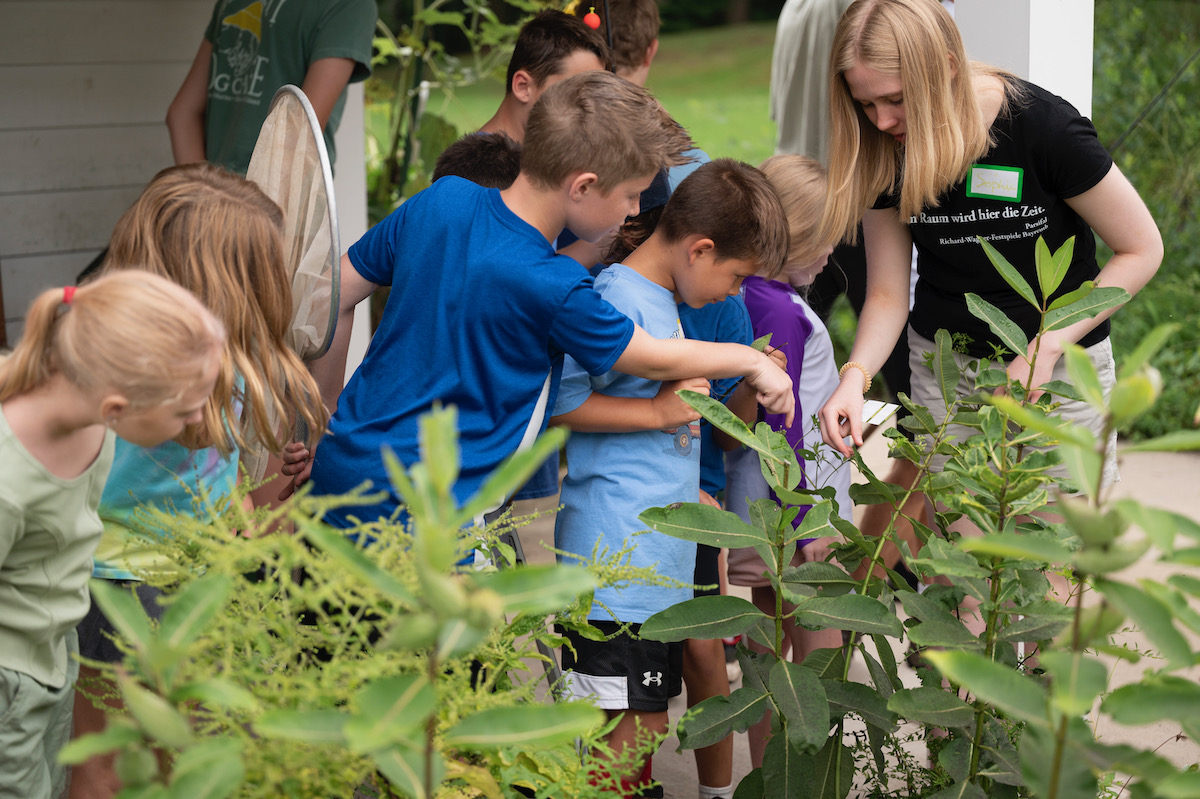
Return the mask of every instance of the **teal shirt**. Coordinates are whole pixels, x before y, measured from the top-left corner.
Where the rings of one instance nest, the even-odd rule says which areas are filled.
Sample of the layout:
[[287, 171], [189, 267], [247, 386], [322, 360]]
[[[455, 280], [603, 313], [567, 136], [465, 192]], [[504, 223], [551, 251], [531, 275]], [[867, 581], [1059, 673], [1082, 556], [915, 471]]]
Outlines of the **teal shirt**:
[[0, 667], [23, 673], [51, 688], [61, 688], [68, 682], [66, 637], [86, 615], [90, 601], [88, 586], [94, 549], [100, 539], [102, 526], [96, 510], [114, 454], [114, 434], [107, 432], [99, 454], [83, 474], [68, 480], [53, 475], [20, 443], [0, 409]]
[[[363, 81], [370, 73], [372, 42], [378, 14], [373, 0], [218, 0], [204, 37], [213, 46], [205, 119], [205, 146], [208, 161], [245, 175], [256, 140], [275, 92], [285, 84], [302, 85], [311, 63], [326, 58], [346, 58], [355, 62], [350, 82]], [[346, 96], [343, 90], [323, 131], [331, 163], [335, 161], [334, 136], [342, 115]]]

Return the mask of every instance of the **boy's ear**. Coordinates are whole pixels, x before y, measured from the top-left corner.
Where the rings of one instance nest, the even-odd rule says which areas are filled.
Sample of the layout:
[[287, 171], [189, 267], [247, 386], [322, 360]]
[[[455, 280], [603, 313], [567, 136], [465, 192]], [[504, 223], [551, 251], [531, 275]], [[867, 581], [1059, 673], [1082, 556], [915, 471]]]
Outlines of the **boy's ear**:
[[527, 70], [519, 69], [515, 71], [510, 88], [512, 94], [522, 103], [530, 103], [535, 96], [537, 84], [532, 75]]
[[577, 201], [582, 200], [590, 192], [599, 192], [598, 185], [598, 174], [590, 172], [580, 172], [569, 179], [569, 193], [570, 199]]
[[659, 49], [659, 41], [656, 37], [648, 47], [642, 65], [644, 67], [650, 67]]
[[114, 393], [104, 396], [100, 404], [100, 414], [102, 421], [106, 424], [110, 425], [117, 420], [127, 411], [131, 403], [124, 395]]
[[711, 238], [699, 237], [689, 243], [688, 248], [689, 265], [694, 265], [699, 258], [706, 256], [710, 257], [715, 255], [715, 243]]

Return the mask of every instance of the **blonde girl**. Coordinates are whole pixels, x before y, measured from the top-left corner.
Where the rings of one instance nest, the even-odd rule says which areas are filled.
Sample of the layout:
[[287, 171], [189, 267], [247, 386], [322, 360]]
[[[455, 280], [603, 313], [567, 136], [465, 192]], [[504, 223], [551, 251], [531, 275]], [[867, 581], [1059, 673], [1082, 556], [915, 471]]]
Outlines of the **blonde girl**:
[[100, 279], [86, 287], [48, 290], [35, 300], [26, 318], [24, 337], [10, 357], [0, 363], [0, 797], [57, 798], [64, 779], [55, 757], [69, 734], [77, 649], [75, 627], [88, 609], [92, 553], [102, 533], [96, 506], [113, 458], [114, 433], [143, 446], [154, 446], [183, 432], [186, 426], [199, 421], [220, 369], [223, 327], [189, 292], [168, 281], [146, 273], [130, 272]]
[[[818, 460], [802, 460], [804, 488], [834, 487], [840, 515], [851, 520], [853, 508], [848, 494], [852, 467], [827, 447], [819, 447], [822, 435], [812, 422], [815, 411], [828, 399], [838, 382], [832, 341], [818, 315], [806, 304], [802, 294], [824, 268], [833, 249], [831, 239], [821, 237], [817, 228], [825, 201], [826, 177], [824, 169], [813, 159], [798, 155], [775, 155], [759, 167], [779, 195], [788, 217], [789, 250], [783, 274], [776, 281], [750, 276], [743, 283], [742, 296], [755, 338], [768, 334], [785, 355], [797, 406], [795, 425], [786, 429], [782, 418], [759, 409], [757, 416], [785, 434], [793, 449], [817, 451]], [[755, 452], [738, 447], [726, 453], [726, 495], [728, 509], [750, 522], [749, 505], [754, 499], [771, 497]], [[750, 588], [754, 605], [773, 616], [776, 608], [774, 589], [765, 574], [767, 567], [753, 549], [731, 549], [728, 556], [729, 583]], [[839, 630], [807, 631], [789, 619], [785, 624], [785, 646], [794, 662], [800, 663], [814, 650], [841, 646]], [[753, 766], [760, 767], [771, 724], [769, 713], [749, 728], [747, 735]], [[792, 564], [827, 559], [831, 539], [800, 540]], [[804, 517], [803, 511], [794, 522], [798, 526]]]
[[[327, 416], [314, 380], [284, 340], [292, 312], [291, 280], [284, 259], [281, 210], [254, 183], [205, 162], [167, 168], [158, 174], [117, 223], [101, 273], [152, 272], [191, 290], [225, 326], [227, 337], [216, 388], [202, 410], [202, 421], [173, 440], [151, 449], [119, 443], [99, 510], [106, 530], [96, 556], [95, 577], [129, 583], [152, 618], [161, 613], [157, 600], [159, 590], [140, 581], [172, 566], [153, 544], [153, 538], [165, 534], [137, 510], [143, 506], [206, 518], [225, 506], [238, 478], [238, 451], [257, 440], [273, 453], [280, 453], [292, 435], [291, 422], [298, 414], [308, 424], [312, 442], [323, 433]], [[118, 662], [122, 656], [110, 639], [112, 627], [95, 607], [79, 628], [83, 656], [101, 662]], [[82, 765], [72, 786], [72, 798], [113, 796], [117, 786], [109, 764], [101, 758]], [[104, 729], [104, 714], [82, 695], [76, 706], [76, 734]], [[85, 678], [98, 674], [85, 668]]]
[[[961, 37], [949, 13], [935, 0], [857, 0], [844, 13], [834, 38], [830, 82], [831, 123], [830, 186], [821, 230], [828, 236], [852, 238], [861, 218], [868, 261], [867, 295], [850, 361], [843, 366], [841, 383], [820, 414], [825, 441], [849, 455], [843, 435], [862, 445], [861, 397], [908, 321], [913, 398], [944, 418], [945, 411], [923, 359], [938, 328], [947, 329], [968, 346], [961, 363], [991, 354], [994, 335], [966, 309], [964, 294], [972, 291], [1005, 311], [1032, 339], [1039, 323], [1035, 311], [998, 276], [975, 237], [986, 237], [1036, 286], [1032, 255], [1038, 235], [1054, 250], [1074, 235], [1074, 257], [1058, 294], [1069, 292], [1088, 280], [1136, 293], [1155, 273], [1162, 258], [1162, 241], [1148, 210], [1098, 140], [1092, 124], [1061, 98], [1007, 73], [967, 60]], [[1108, 312], [1042, 337], [1031, 386], [1067, 378], [1060, 357], [1065, 343], [1084, 345], [1104, 379], [1112, 380], [1112, 356], [1108, 338]], [[1029, 352], [1013, 353], [1008, 375], [1024, 383], [1030, 380]], [[908, 311], [909, 252], [915, 243], [919, 275], [911, 318]], [[1059, 409], [1100, 430], [1096, 412], [1068, 400]], [[1114, 256], [1100, 269], [1092, 230], [1113, 250]]]

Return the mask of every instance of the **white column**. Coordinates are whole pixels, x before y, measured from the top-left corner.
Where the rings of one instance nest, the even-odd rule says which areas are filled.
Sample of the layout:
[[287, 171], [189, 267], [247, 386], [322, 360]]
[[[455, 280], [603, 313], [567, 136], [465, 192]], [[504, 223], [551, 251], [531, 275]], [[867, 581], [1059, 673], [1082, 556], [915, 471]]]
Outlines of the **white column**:
[[[340, 245], [342, 254], [366, 232], [368, 224], [366, 194], [364, 106], [362, 82], [349, 85], [347, 100], [341, 121], [335, 136], [337, 163], [335, 167], [335, 190], [338, 216]], [[356, 307], [353, 334], [349, 347], [345, 380], [349, 379], [365, 355], [370, 338], [369, 302], [365, 301]]]
[[1094, 0], [955, 0], [955, 18], [964, 38], [969, 58], [1004, 68], [1068, 100], [1085, 116], [1091, 116], [1094, 27]]

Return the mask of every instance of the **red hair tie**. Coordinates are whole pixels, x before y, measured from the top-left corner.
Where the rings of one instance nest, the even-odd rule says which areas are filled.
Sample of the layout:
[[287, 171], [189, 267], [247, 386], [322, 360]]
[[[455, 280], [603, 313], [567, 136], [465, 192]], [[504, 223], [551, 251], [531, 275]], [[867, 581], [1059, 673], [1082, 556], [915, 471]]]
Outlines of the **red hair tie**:
[[76, 286], [65, 286], [63, 289], [63, 304], [70, 305], [74, 297], [76, 290]]

